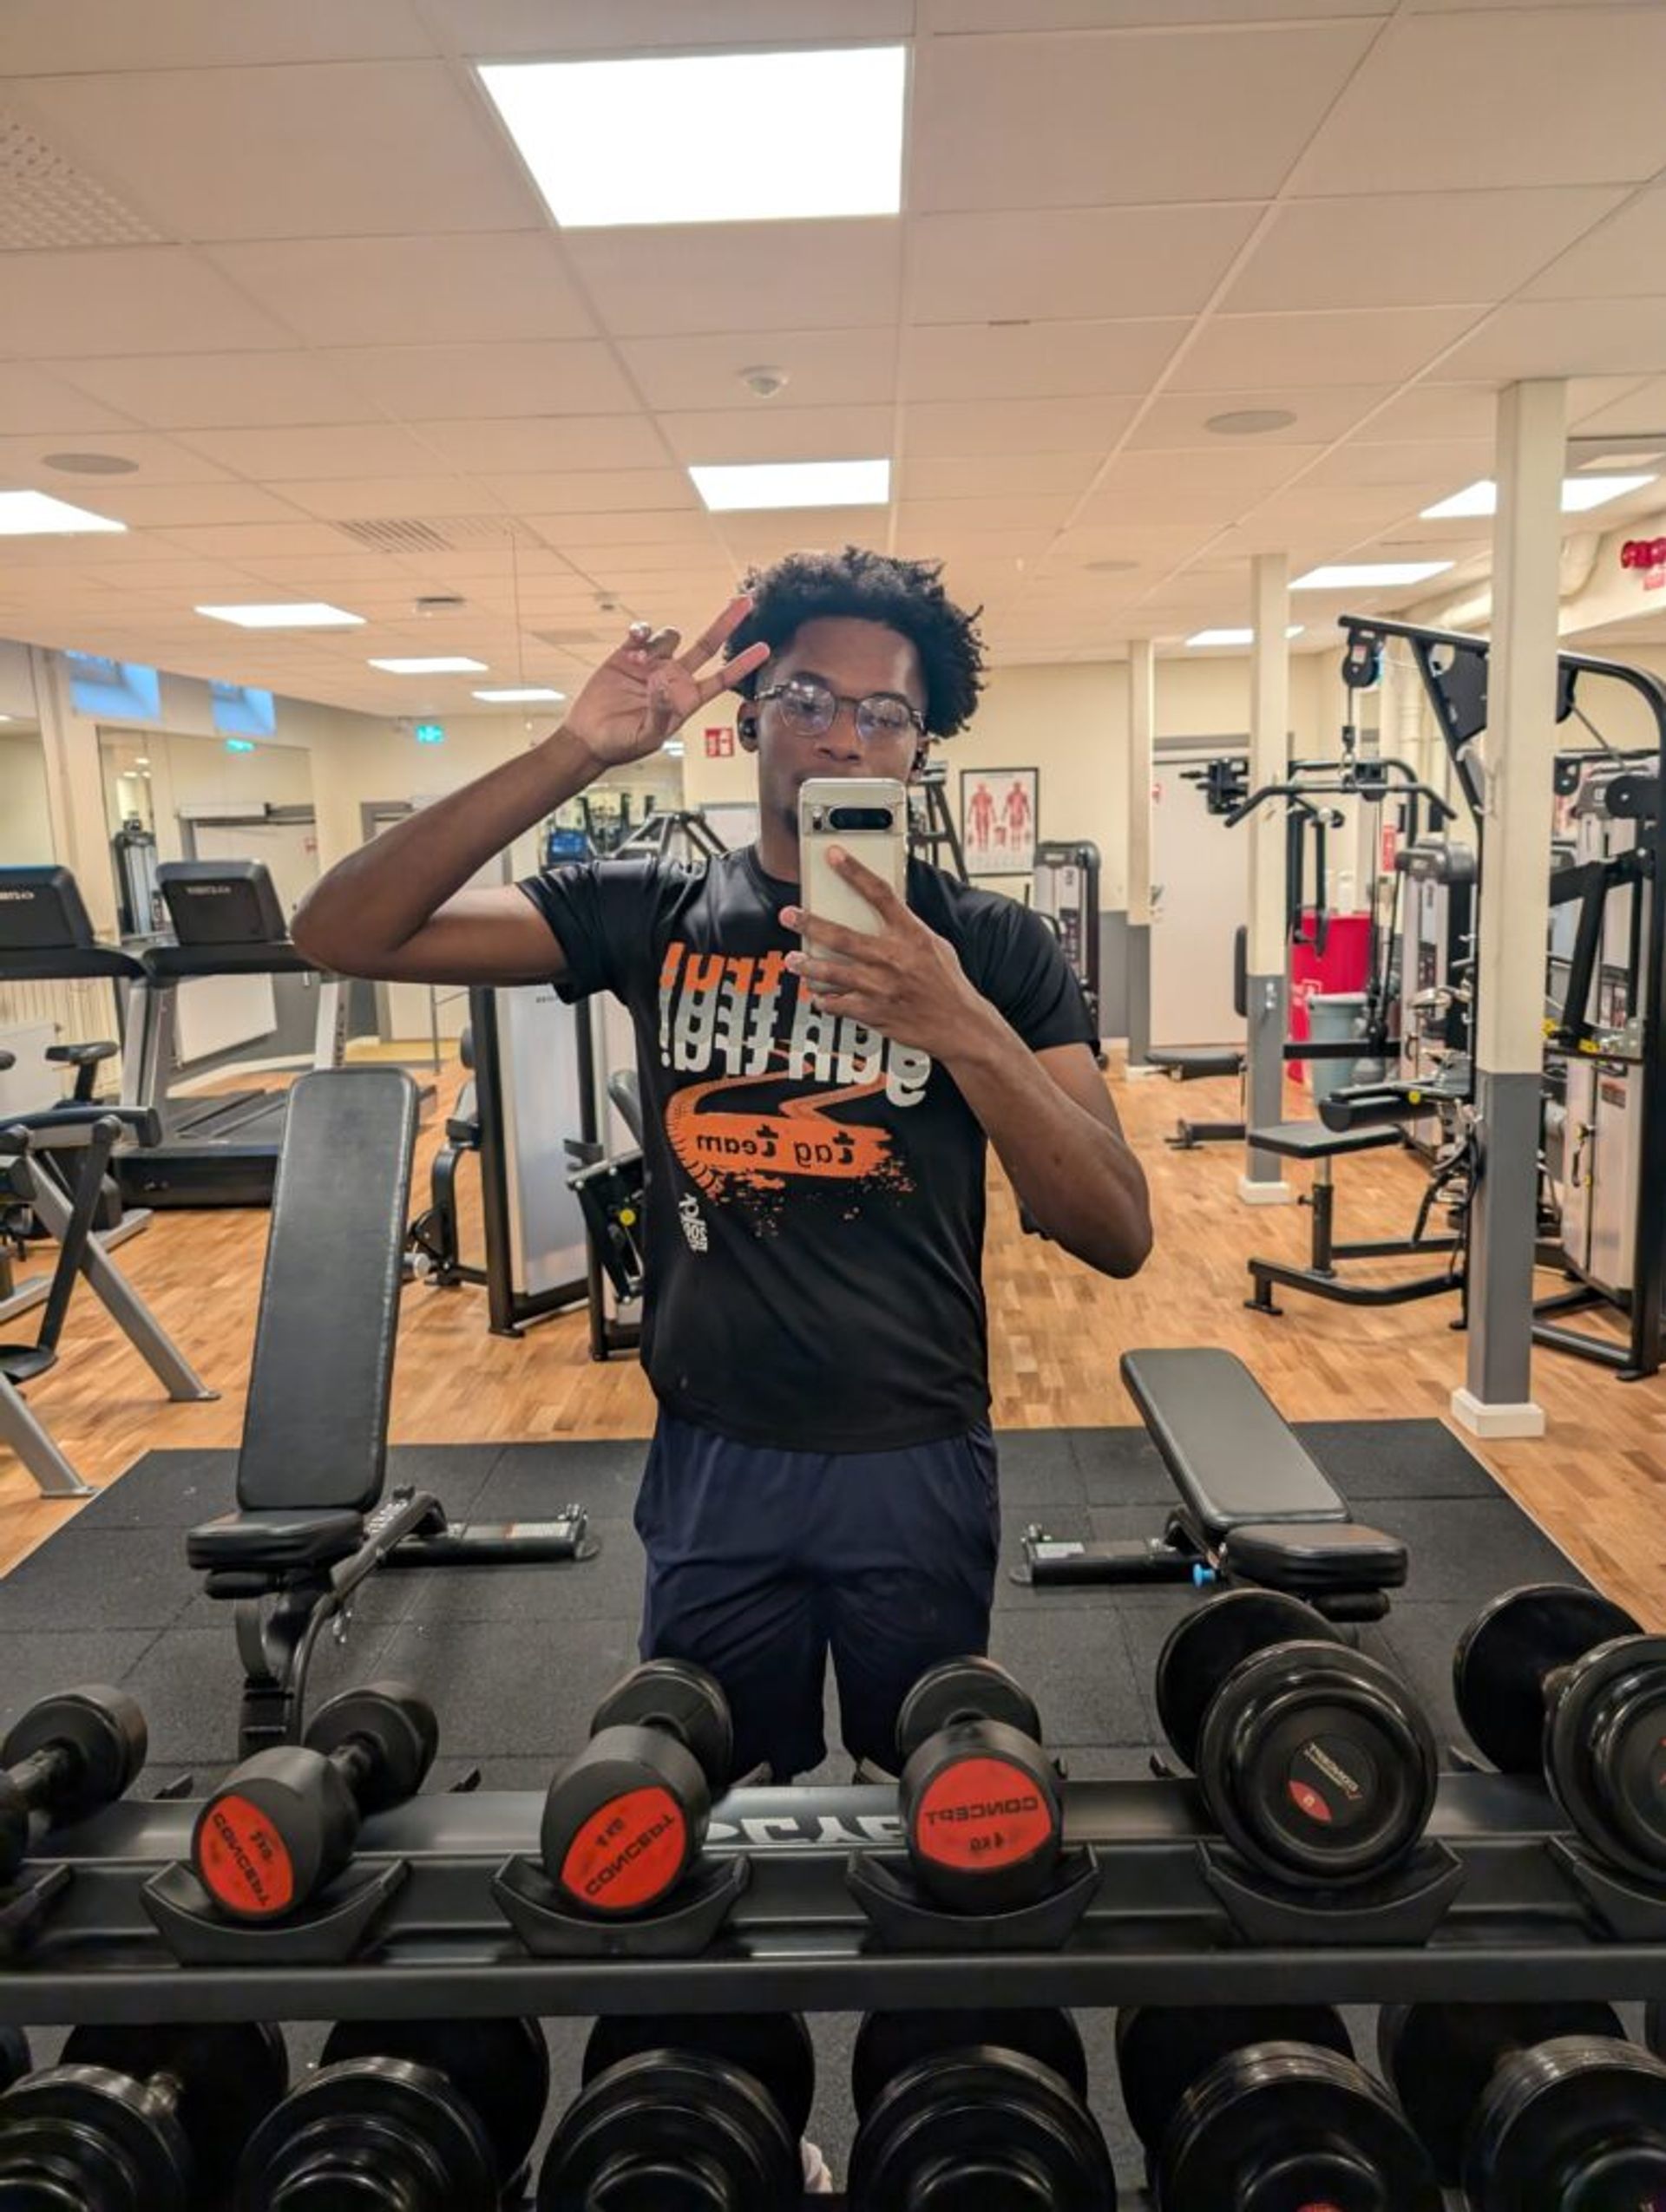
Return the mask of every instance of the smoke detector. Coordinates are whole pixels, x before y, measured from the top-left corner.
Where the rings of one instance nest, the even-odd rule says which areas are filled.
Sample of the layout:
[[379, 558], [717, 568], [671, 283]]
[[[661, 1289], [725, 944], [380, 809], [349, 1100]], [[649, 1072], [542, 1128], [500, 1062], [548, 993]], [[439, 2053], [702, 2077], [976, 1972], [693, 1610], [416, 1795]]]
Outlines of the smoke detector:
[[739, 373], [741, 382], [757, 397], [766, 400], [777, 396], [790, 382], [789, 373], [783, 369], [769, 365], [758, 365], [741, 370]]

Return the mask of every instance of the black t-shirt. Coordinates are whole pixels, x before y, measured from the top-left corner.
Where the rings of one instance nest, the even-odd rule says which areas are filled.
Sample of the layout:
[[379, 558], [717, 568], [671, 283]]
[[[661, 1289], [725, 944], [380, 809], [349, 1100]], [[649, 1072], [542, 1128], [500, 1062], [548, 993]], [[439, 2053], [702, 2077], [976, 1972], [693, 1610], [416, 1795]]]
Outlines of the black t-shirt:
[[[636, 1033], [645, 1129], [646, 1275], [642, 1361], [661, 1404], [683, 1418], [744, 1441], [801, 1450], [882, 1450], [964, 1433], [988, 1411], [986, 1315], [981, 1279], [986, 1137], [946, 1070], [849, 1018], [816, 1012], [783, 959], [801, 941], [777, 918], [798, 887], [764, 876], [751, 847], [690, 867], [643, 856], [563, 867], [521, 886], [547, 919], [567, 960], [564, 998], [612, 989], [632, 1012]], [[914, 860], [908, 868], [908, 906], [957, 949], [968, 978], [1035, 1050], [1094, 1039], [1085, 998], [1055, 939], [1033, 913]]]

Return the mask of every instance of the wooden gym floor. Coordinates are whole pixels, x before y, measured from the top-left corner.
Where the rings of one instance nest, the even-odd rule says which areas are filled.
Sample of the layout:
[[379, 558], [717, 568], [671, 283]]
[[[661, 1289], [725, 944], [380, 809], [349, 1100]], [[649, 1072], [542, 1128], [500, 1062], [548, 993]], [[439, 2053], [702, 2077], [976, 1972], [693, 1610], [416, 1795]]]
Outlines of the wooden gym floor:
[[[1236, 1111], [1236, 1084], [1126, 1081], [1118, 1061], [1110, 1077], [1115, 1098], [1151, 1181], [1158, 1246], [1146, 1270], [1131, 1284], [1108, 1282], [1020, 1230], [1004, 1178], [994, 1171], [987, 1270], [998, 1426], [1125, 1425], [1137, 1418], [1118, 1377], [1118, 1355], [1127, 1345], [1221, 1345], [1243, 1355], [1289, 1419], [1446, 1417], [1450, 1391], [1463, 1379], [1464, 1339], [1452, 1331], [1453, 1298], [1370, 1312], [1291, 1296], [1277, 1320], [1243, 1310], [1250, 1252], [1305, 1260], [1310, 1218], [1305, 1208], [1246, 1209], [1236, 1196], [1242, 1155], [1230, 1145], [1177, 1154], [1160, 1141], [1177, 1115], [1224, 1119]], [[96, 1302], [80, 1295], [72, 1307], [60, 1367], [30, 1392], [35, 1409], [89, 1481], [106, 1483], [152, 1447], [235, 1445], [239, 1435], [266, 1225], [265, 1214], [180, 1212], [155, 1214], [148, 1231], [119, 1248], [117, 1260], [220, 1397], [213, 1405], [171, 1405]], [[1666, 1628], [1666, 1378], [1628, 1386], [1591, 1364], [1540, 1351], [1534, 1387], [1550, 1422], [1544, 1441], [1471, 1447], [1562, 1548], [1651, 1628]], [[646, 1436], [652, 1400], [633, 1360], [591, 1364], [583, 1314], [552, 1319], [516, 1343], [486, 1334], [482, 1292], [406, 1290], [393, 1406], [393, 1441], [439, 1443]], [[1337, 1162], [1338, 1229], [1344, 1239], [1405, 1234], [1422, 1186], [1421, 1168], [1410, 1155], [1385, 1150]], [[0, 1450], [0, 1573], [46, 1538], [75, 1508], [41, 1500], [16, 1463]], [[443, 1116], [422, 1134], [414, 1191], [421, 1203]], [[319, 1253], [319, 1298], [329, 1296], [329, 1253]], [[455, 1066], [440, 1081], [442, 1103], [456, 1093]]]

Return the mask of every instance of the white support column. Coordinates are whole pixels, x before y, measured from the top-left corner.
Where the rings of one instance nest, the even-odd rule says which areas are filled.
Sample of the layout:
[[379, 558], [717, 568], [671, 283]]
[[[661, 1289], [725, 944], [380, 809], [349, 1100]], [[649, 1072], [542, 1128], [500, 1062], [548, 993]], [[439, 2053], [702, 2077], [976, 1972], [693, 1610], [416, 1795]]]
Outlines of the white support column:
[[1151, 879], [1155, 721], [1155, 652], [1151, 639], [1135, 639], [1130, 645], [1128, 686], [1127, 880], [1127, 952], [1128, 1070], [1131, 1076], [1157, 1073], [1145, 1061], [1151, 1043], [1151, 994], [1152, 904]]
[[49, 816], [56, 859], [73, 871], [96, 933], [113, 939], [117, 933], [117, 911], [96, 725], [72, 713], [68, 698], [68, 681], [57, 656], [43, 649], [30, 648], [37, 713], [47, 776]]
[[[1286, 826], [1282, 808], [1272, 803], [1256, 809], [1237, 833], [1248, 840], [1246, 1121], [1251, 1129], [1282, 1120], [1283, 1044], [1287, 1033]], [[1257, 555], [1252, 565], [1252, 645], [1250, 782], [1252, 790], [1286, 781], [1289, 752], [1289, 562], [1282, 553]], [[1285, 1203], [1292, 1194], [1276, 1155], [1248, 1148], [1238, 1194], [1248, 1204]]]
[[1490, 651], [1488, 724], [1484, 742], [1485, 802], [1475, 1037], [1476, 1109], [1482, 1167], [1470, 1221], [1470, 1307], [1466, 1384], [1452, 1398], [1453, 1417], [1477, 1436], [1542, 1435], [1545, 1420], [1531, 1397], [1532, 1328], [1543, 1044], [1542, 1024], [1558, 677], [1561, 487], [1566, 447], [1566, 385], [1558, 380], [1514, 384], [1500, 395], [1497, 422], [1498, 509], [1494, 527], [1494, 616]]

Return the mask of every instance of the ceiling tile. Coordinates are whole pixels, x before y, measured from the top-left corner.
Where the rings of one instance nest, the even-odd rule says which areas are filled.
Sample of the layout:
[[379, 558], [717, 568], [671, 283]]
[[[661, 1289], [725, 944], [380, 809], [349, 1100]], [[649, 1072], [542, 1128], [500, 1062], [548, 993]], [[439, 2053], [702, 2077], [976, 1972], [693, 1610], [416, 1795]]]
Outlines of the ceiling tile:
[[[751, 408], [779, 413], [810, 406], [889, 403], [894, 396], [896, 341], [890, 330], [859, 329], [810, 331], [758, 331], [621, 340], [619, 351], [649, 406], [659, 410]], [[740, 380], [743, 370], [766, 366], [786, 375], [785, 387], [766, 400], [754, 397]]]
[[1580, 436], [1659, 433], [1666, 429], [1666, 375], [1634, 385], [1629, 392], [1590, 412], [1572, 416]]
[[703, 511], [601, 513], [528, 517], [532, 527], [551, 545], [560, 546], [567, 537], [594, 546], [633, 546], [651, 545], [662, 549], [685, 548], [683, 558], [718, 553], [711, 520]]
[[1014, 328], [944, 324], [910, 329], [904, 333], [902, 391], [908, 401], [1022, 398], [1112, 393], [1142, 394], [1158, 378], [1189, 326], [1184, 320], [1026, 324]]
[[1078, 513], [1080, 523], [1113, 525], [1145, 519], [1177, 524], [1232, 520], [1247, 512], [1271, 491], [1289, 481], [1320, 449], [1285, 446], [1228, 453], [1125, 452], [1113, 459]]
[[[1180, 24], [1244, 23], [1348, 16], [1386, 16], [1391, 10], [1391, 0], [1030, 0], [1021, 11], [1024, 29], [1033, 31], [1055, 29], [1169, 28]], [[1012, 0], [919, 0], [922, 25], [939, 33], [1004, 32], [1013, 29], [1015, 11]]]
[[1647, 375], [1666, 368], [1666, 295], [1659, 298], [1584, 301], [1575, 313], [1562, 303], [1520, 303], [1499, 308], [1480, 331], [1457, 348], [1440, 365], [1455, 378], [1492, 377], [1500, 381], [1568, 376]]
[[206, 347], [259, 349], [287, 345], [292, 335], [198, 256], [175, 247], [134, 247], [112, 250], [86, 249], [54, 252], [12, 252], [4, 255], [4, 344], [12, 355], [28, 359], [177, 352], [182, 332], [194, 332]]
[[1634, 181], [1654, 175], [1663, 159], [1658, 87], [1666, 72], [1666, 10], [1597, 7], [1412, 16], [1397, 20], [1333, 108], [1290, 182], [1297, 194], [1400, 193], [1411, 182], [1422, 191]]
[[[485, 60], [529, 55], [545, 59], [599, 49], [611, 56], [668, 47], [686, 51], [707, 45], [756, 45], [761, 36], [757, 0], [679, 0], [670, 8], [661, 0], [613, 0], [604, 11], [589, 0], [427, 0], [426, 14], [468, 55]], [[914, 27], [913, 0], [776, 0], [767, 22], [772, 43], [841, 44], [907, 37]]]
[[1411, 386], [1387, 402], [1359, 428], [1358, 437], [1373, 442], [1470, 437], [1492, 435], [1496, 421], [1499, 392], [1492, 383], [1427, 382]]
[[282, 7], [227, 7], [222, 0], [166, 0], [136, 10], [128, 0], [76, 0], [72, 9], [57, 0], [8, 0], [0, 13], [0, 75], [13, 76], [86, 69], [94, 56], [100, 71], [207, 69], [240, 64], [414, 56], [431, 52], [432, 44], [409, 0], [288, 0]]
[[890, 325], [897, 314], [901, 280], [902, 226], [895, 219], [874, 218], [829, 222], [765, 223], [574, 231], [565, 234], [564, 244], [604, 326], [619, 337], [726, 332], [743, 315], [747, 327], [802, 330]]
[[1220, 391], [1282, 386], [1298, 383], [1341, 384], [1404, 379], [1415, 374], [1478, 319], [1480, 310], [1470, 306], [1269, 315], [1218, 315], [1210, 319], [1170, 378], [1171, 391]]
[[52, 370], [81, 389], [159, 429], [344, 422], [374, 419], [376, 410], [331, 363], [316, 354], [297, 351], [170, 354], [54, 363]]
[[407, 430], [384, 422], [332, 426], [295, 426], [191, 431], [184, 440], [193, 450], [241, 475], [270, 482], [332, 476], [436, 473], [433, 457]]
[[1666, 268], [1666, 188], [1658, 187], [1642, 194], [1556, 260], [1525, 288], [1525, 298], [1557, 300], [1609, 298], [1656, 293], [1662, 288], [1662, 271]]
[[52, 373], [22, 363], [0, 363], [0, 435], [82, 433], [131, 429], [131, 418], [87, 396], [55, 370]]
[[685, 470], [672, 468], [546, 473], [482, 474], [478, 478], [491, 496], [517, 513], [529, 516], [626, 513], [699, 508], [700, 502]]
[[235, 482], [136, 484], [124, 478], [100, 487], [96, 495], [100, 510], [135, 527], [268, 521], [292, 522], [303, 519], [287, 501], [254, 485]]
[[924, 402], [909, 406], [905, 417], [904, 451], [914, 458], [973, 457], [1042, 452], [1108, 452], [1133, 416], [1136, 402], [1127, 396], [971, 402]]
[[468, 477], [426, 473], [420, 474], [295, 481], [284, 483], [285, 495], [310, 514], [325, 520], [347, 520], [402, 518], [434, 519], [490, 513], [490, 504], [479, 484]]
[[959, 543], [974, 533], [1044, 530], [1051, 533], [1061, 527], [1075, 502], [1069, 494], [1057, 494], [960, 499], [915, 500], [902, 501], [898, 510], [900, 522], [912, 532], [937, 533]]
[[596, 342], [396, 346], [337, 350], [324, 357], [331, 371], [338, 371], [380, 408], [406, 420], [474, 419], [545, 414], [590, 414], [634, 410], [637, 402], [607, 347]]
[[1036, 207], [1263, 198], [1275, 193], [1364, 51], [1371, 33], [1368, 23], [1335, 23], [1266, 29], [1041, 36], [932, 41], [920, 50], [915, 76], [912, 206], [922, 211], [988, 207]]
[[1439, 487], [1434, 497], [1444, 497], [1492, 473], [1495, 448], [1491, 436], [1470, 440], [1365, 442], [1346, 444], [1320, 460], [1303, 480], [1313, 487], [1371, 488], [1396, 486], [1413, 488]]
[[1104, 461], [1101, 454], [1040, 453], [978, 458], [929, 459], [909, 457], [902, 462], [896, 481], [900, 496], [907, 500], [953, 500], [1030, 494], [1061, 493], [1077, 495], [1085, 489]]
[[[1202, 395], [1162, 393], [1152, 399], [1129, 436], [1130, 449], [1220, 448], [1225, 450], [1275, 444], [1322, 444], [1343, 435], [1373, 408], [1386, 400], [1394, 387], [1377, 385], [1339, 386], [1329, 389], [1298, 389], [1243, 390]], [[1220, 415], [1280, 409], [1295, 418], [1283, 428], [1244, 437], [1208, 430], [1208, 420]]]
[[292, 524], [272, 523], [175, 527], [168, 529], [160, 540], [175, 555], [190, 554], [222, 558], [238, 564], [249, 563], [264, 555], [318, 556], [327, 560], [336, 557], [342, 540], [330, 526], [318, 522], [299, 521]]
[[206, 240], [510, 231], [541, 222], [541, 205], [474, 101], [440, 60], [81, 75], [31, 80], [24, 104], [56, 141], [97, 163], [98, 173], [179, 237]]
[[908, 318], [918, 323], [962, 323], [1018, 317], [1052, 320], [1151, 317], [1190, 313], [1204, 305], [1262, 212], [1254, 204], [1221, 206], [1086, 207], [917, 215], [912, 222], [915, 242], [909, 274]]
[[659, 416], [659, 425], [672, 451], [690, 465], [869, 458], [889, 455], [892, 447], [893, 416], [889, 407], [801, 408], [782, 412], [761, 409], [669, 413]]
[[[493, 235], [343, 239], [239, 243], [216, 246], [209, 258], [232, 278], [313, 345], [378, 346], [394, 331], [407, 344], [454, 342], [462, 330], [475, 343], [577, 337], [591, 335], [588, 317], [564, 270], [558, 241], [552, 236], [522, 231]], [[225, 338], [210, 315], [198, 319], [217, 343], [259, 345], [268, 338]], [[58, 344], [49, 351], [132, 351], [131, 344], [101, 346]]]
[[467, 471], [491, 473], [653, 469], [665, 465], [665, 448], [650, 419], [640, 415], [420, 422], [412, 425], [425, 446], [449, 465]]
[[1386, 193], [1289, 203], [1280, 208], [1222, 303], [1228, 311], [1361, 308], [1495, 301], [1512, 292], [1556, 253], [1618, 205], [1623, 194], [1614, 187], [1570, 187], [1542, 190]]
[[45, 466], [44, 456], [57, 448], [56, 439], [39, 435], [0, 439], [0, 466], [14, 482], [33, 486], [98, 511], [100, 492], [115, 483], [172, 484], [224, 481], [226, 472], [210, 457], [204, 457], [177, 441], [151, 432], [101, 433], [92, 443], [96, 452], [135, 462], [134, 474], [110, 479], [62, 473]]

